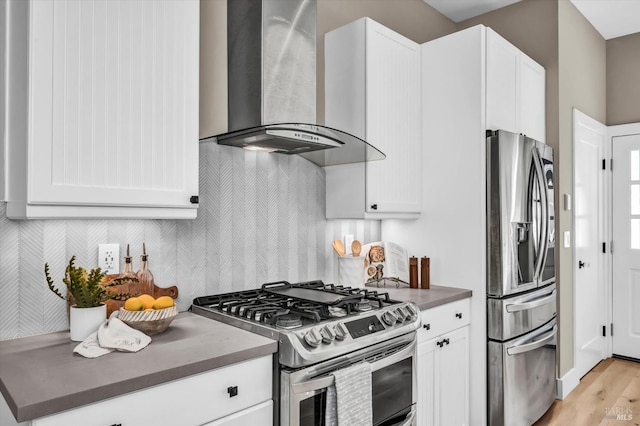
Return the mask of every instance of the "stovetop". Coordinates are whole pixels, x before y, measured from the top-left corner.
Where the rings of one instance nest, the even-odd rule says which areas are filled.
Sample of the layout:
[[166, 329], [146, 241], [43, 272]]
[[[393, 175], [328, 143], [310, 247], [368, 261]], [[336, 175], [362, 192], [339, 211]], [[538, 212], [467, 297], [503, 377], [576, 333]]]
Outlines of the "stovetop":
[[265, 284], [259, 289], [194, 298], [192, 312], [278, 340], [280, 364], [295, 367], [311, 364], [356, 350], [390, 338], [415, 331], [420, 325], [419, 310], [414, 304], [392, 300], [387, 293], [361, 288], [353, 288], [330, 284], [318, 280], [292, 284], [285, 281]]

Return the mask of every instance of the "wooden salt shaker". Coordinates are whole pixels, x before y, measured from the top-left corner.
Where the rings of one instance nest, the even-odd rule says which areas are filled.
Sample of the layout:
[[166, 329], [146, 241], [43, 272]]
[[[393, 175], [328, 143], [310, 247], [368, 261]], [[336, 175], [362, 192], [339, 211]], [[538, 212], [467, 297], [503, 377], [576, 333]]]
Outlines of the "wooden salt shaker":
[[410, 283], [410, 288], [418, 288], [418, 261], [416, 257], [410, 257], [409, 261]]
[[430, 287], [430, 259], [427, 257], [422, 257], [421, 260], [421, 288], [424, 289], [429, 289]]

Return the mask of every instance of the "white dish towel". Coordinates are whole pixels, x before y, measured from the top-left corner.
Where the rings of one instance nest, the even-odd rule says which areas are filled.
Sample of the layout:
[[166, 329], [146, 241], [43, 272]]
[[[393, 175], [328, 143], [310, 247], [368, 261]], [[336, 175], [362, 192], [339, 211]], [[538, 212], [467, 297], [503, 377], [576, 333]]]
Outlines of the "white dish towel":
[[145, 347], [151, 342], [151, 338], [140, 331], [130, 327], [118, 318], [118, 311], [114, 311], [108, 319], [99, 326], [98, 330], [90, 335], [82, 342], [75, 347], [73, 351], [87, 358], [95, 358], [109, 353], [115, 350], [123, 352], [137, 352]]
[[372, 388], [371, 367], [369, 363], [363, 362], [338, 370], [332, 373], [335, 379], [335, 385], [330, 386], [327, 390], [327, 396], [325, 422], [326, 426], [368, 426], [372, 425], [373, 418], [372, 405]]

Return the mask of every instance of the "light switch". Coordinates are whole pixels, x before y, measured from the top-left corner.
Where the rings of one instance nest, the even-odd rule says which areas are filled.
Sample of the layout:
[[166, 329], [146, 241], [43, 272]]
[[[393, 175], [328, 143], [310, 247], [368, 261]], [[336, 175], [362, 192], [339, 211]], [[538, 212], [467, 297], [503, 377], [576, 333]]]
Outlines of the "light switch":
[[564, 239], [564, 248], [570, 248], [571, 246], [571, 238], [570, 231], [564, 231], [563, 235]]

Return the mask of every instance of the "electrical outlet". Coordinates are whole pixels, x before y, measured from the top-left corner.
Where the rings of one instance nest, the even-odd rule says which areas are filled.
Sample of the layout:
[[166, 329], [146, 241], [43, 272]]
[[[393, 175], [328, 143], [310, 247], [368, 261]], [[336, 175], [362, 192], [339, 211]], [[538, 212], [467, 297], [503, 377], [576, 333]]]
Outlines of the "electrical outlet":
[[98, 265], [102, 272], [108, 274], [115, 274], [119, 273], [119, 244], [99, 244], [98, 249]]

